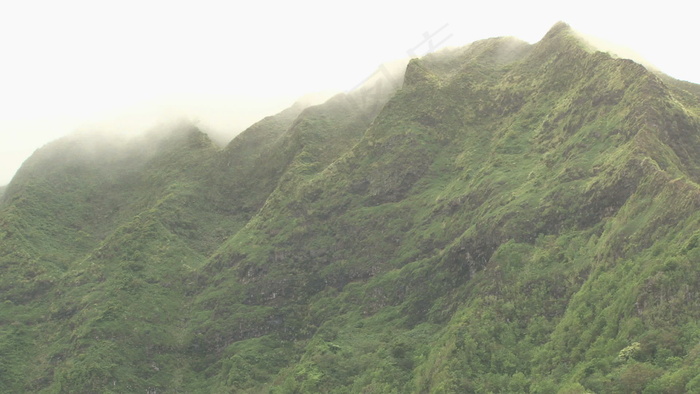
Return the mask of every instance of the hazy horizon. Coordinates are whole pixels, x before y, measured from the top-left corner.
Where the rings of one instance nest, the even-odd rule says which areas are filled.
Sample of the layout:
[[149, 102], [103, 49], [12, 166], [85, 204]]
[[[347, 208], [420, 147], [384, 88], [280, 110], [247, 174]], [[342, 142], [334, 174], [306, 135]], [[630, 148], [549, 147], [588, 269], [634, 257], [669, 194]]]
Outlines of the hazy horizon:
[[644, 7], [638, 3], [590, 2], [570, 5], [550, 2], [484, 4], [470, 7], [443, 2], [420, 5], [360, 2], [337, 4], [316, 1], [272, 2], [238, 5], [215, 1], [171, 3], [161, 1], [109, 4], [70, 0], [65, 2], [24, 2], [2, 6], [0, 29], [5, 62], [0, 66], [0, 100], [4, 108], [0, 121], [0, 185], [6, 185], [24, 160], [44, 144], [78, 130], [129, 132], [141, 131], [175, 117], [193, 120], [204, 130], [226, 141], [261, 118], [281, 111], [306, 94], [321, 91], [349, 91], [374, 74], [381, 63], [397, 59], [420, 56], [446, 46], [461, 46], [480, 39], [498, 36], [515, 36], [533, 44], [538, 41], [557, 21], [565, 21], [576, 30], [634, 50], [660, 70], [676, 78], [700, 83], [700, 64], [689, 42], [696, 36], [691, 12], [683, 12], [682, 3], [666, 2], [663, 8]]

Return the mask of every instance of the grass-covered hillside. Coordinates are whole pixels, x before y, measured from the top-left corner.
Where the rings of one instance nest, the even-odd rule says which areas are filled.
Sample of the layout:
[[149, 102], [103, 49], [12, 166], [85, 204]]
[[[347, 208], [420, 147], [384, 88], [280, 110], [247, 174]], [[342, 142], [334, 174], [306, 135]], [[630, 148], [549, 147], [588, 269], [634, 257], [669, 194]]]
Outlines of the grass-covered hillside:
[[512, 38], [493, 38], [410, 61], [403, 79], [333, 97], [324, 104], [307, 108], [296, 106], [258, 122], [221, 150], [192, 125], [176, 125], [121, 144], [98, 137], [74, 136], [46, 146], [29, 159], [5, 191], [0, 204], [0, 355], [0, 392], [401, 393], [526, 392], [543, 393], [675, 393], [700, 391], [700, 187], [700, 99], [698, 86], [653, 73], [634, 62], [592, 50], [565, 24], [556, 24], [540, 42], [531, 45]]

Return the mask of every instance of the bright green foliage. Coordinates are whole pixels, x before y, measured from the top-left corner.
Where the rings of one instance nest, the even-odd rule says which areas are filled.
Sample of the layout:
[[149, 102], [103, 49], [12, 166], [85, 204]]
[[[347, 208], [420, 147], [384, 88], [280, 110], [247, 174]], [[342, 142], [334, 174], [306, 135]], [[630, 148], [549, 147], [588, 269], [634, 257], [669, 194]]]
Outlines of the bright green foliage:
[[700, 87], [651, 73], [637, 63], [590, 50], [563, 24], [558, 24], [534, 46], [511, 38], [495, 38], [410, 61], [402, 85], [388, 80], [389, 89], [365, 88], [306, 109], [298, 105], [254, 125], [221, 151], [193, 126], [181, 125], [115, 147], [96, 137], [77, 136], [45, 147], [32, 156], [5, 191], [0, 213], [0, 295], [0, 392], [172, 392], [369, 393], [452, 392], [562, 393], [617, 392], [671, 393], [700, 391], [700, 265]]

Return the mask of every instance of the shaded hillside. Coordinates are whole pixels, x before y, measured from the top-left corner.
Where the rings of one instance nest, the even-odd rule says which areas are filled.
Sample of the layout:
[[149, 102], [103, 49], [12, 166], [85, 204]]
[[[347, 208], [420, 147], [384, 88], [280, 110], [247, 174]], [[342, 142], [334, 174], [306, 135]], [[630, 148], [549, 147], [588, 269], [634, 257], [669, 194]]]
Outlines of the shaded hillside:
[[[188, 125], [175, 125], [164, 131], [155, 131], [137, 140], [119, 143], [100, 137], [75, 136], [58, 141], [41, 149], [24, 165], [8, 188], [5, 206], [0, 217], [2, 246], [0, 261], [3, 271], [3, 345], [8, 353], [32, 362], [23, 364], [8, 356], [3, 373], [3, 391], [36, 391], [51, 384], [54, 390], [62, 385], [72, 388], [72, 377], [60, 378], [62, 360], [79, 366], [94, 353], [120, 344], [112, 340], [100, 341], [97, 327], [126, 309], [135, 319], [159, 310], [171, 319], [177, 316], [183, 303], [182, 295], [164, 285], [191, 272], [186, 268], [202, 262], [215, 245], [227, 236], [226, 227], [235, 219], [211, 209], [200, 189], [217, 149], [205, 135]], [[121, 343], [120, 358], [129, 353], [129, 345]], [[93, 382], [78, 391], [97, 390], [98, 383]], [[154, 303], [168, 299], [167, 307], [153, 309]], [[95, 373], [91, 365], [85, 373], [94, 380]], [[143, 325], [160, 317], [143, 317]], [[170, 256], [161, 265], [157, 256]], [[168, 339], [156, 336], [155, 344]]]
[[654, 74], [638, 64], [589, 49], [565, 24], [559, 23], [533, 46], [513, 38], [493, 38], [410, 61], [402, 81], [383, 81], [389, 89], [366, 87], [309, 108], [293, 107], [257, 123], [221, 150], [190, 125], [151, 137], [154, 141], [116, 148], [82, 138], [62, 140], [35, 153], [8, 187], [0, 216], [2, 317], [0, 386], [5, 391], [90, 392], [174, 391], [195, 392], [694, 392], [700, 388], [698, 349], [700, 226], [700, 99], [697, 86]]
[[[36, 152], [22, 167], [8, 189], [2, 213], [2, 250], [4, 319], [9, 331], [3, 333], [9, 356], [3, 375], [3, 390], [100, 391], [106, 382], [120, 382], [121, 390], [168, 385], [167, 380], [184, 378], [191, 368], [182, 355], [183, 321], [198, 268], [223, 240], [240, 229], [263, 204], [293, 159], [317, 145], [352, 144], [355, 137], [343, 135], [365, 129], [378, 109], [357, 105], [341, 95], [328, 105], [306, 110], [300, 104], [254, 125], [222, 151], [195, 127], [185, 124], [167, 125], [134, 140], [120, 141], [100, 135], [76, 135], [54, 142]], [[325, 140], [300, 143], [306, 134], [319, 134], [330, 123], [343, 125], [332, 144]], [[160, 354], [156, 369], [164, 368], [168, 373], [153, 378], [143, 371], [153, 371], [153, 349]], [[375, 106], [381, 106], [389, 95], [361, 98]], [[21, 376], [32, 376], [30, 381], [21, 380]], [[270, 156], [284, 159], [270, 162]]]

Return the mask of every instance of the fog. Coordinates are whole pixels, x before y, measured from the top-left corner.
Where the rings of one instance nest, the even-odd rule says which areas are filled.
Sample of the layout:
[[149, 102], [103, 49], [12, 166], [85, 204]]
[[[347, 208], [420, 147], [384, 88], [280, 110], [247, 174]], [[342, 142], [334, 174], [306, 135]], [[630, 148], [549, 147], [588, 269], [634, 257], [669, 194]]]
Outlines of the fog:
[[646, 7], [638, 2], [592, 1], [577, 3], [546, 1], [523, 2], [507, 1], [465, 5], [450, 1], [410, 3], [361, 1], [341, 3], [301, 0], [296, 2], [152, 1], [93, 2], [82, 0], [7, 2], [0, 7], [0, 177], [0, 185], [8, 183], [20, 164], [36, 149], [53, 140], [78, 130], [133, 134], [174, 118], [191, 120], [222, 145], [261, 118], [279, 112], [310, 92], [349, 91], [376, 75], [378, 66], [386, 61], [421, 56], [446, 46], [460, 46], [479, 39], [497, 36], [515, 36], [531, 43], [538, 41], [555, 22], [563, 20], [577, 30], [633, 49], [659, 69], [676, 78], [700, 82], [700, 65], [692, 42], [697, 36], [694, 14], [685, 3], [668, 1], [661, 7]]

